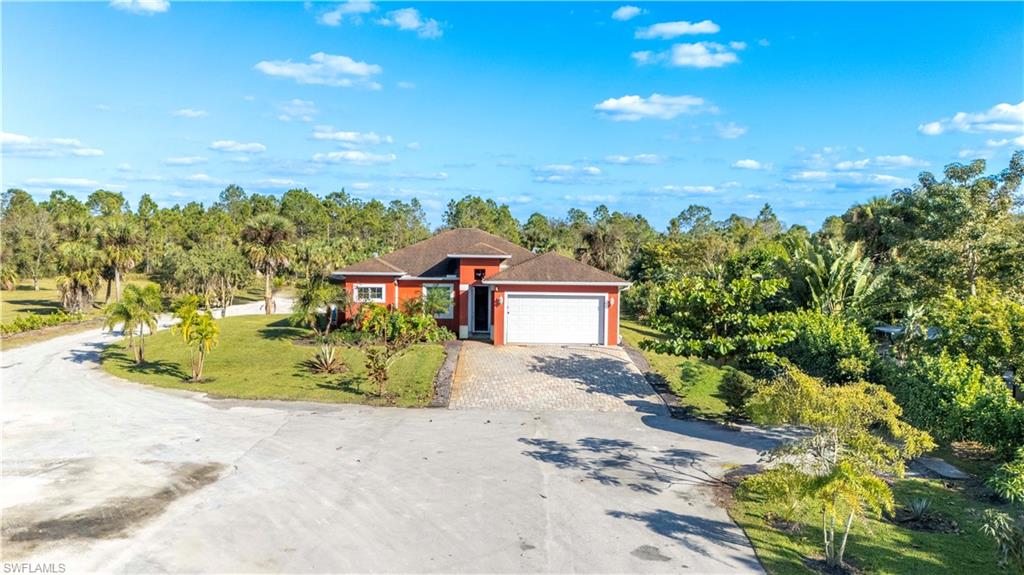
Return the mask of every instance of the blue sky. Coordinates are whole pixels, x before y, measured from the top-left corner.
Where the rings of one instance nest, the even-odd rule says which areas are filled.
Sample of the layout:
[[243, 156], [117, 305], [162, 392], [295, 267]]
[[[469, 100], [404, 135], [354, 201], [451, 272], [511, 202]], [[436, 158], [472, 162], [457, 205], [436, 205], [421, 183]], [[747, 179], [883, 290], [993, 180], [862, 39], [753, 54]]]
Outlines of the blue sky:
[[280, 194], [295, 186], [323, 195], [342, 188], [362, 198], [420, 198], [435, 225], [449, 199], [474, 194], [508, 203], [522, 220], [535, 211], [562, 216], [570, 206], [590, 211], [598, 204], [643, 214], [658, 228], [690, 203], [707, 204], [720, 219], [734, 212], [751, 216], [767, 201], [785, 221], [817, 228], [826, 215], [843, 212], [851, 203], [909, 185], [923, 168], [938, 171], [948, 162], [984, 157], [1001, 170], [1014, 149], [1024, 148], [1024, 9], [1021, 4], [745, 3], [212, 3], [121, 0], [109, 3], [2, 3], [3, 187], [23, 187], [41, 199], [56, 187], [83, 197], [98, 187], [122, 191], [133, 204], [145, 192], [161, 203], [212, 202], [225, 185], [236, 182], [251, 192]]

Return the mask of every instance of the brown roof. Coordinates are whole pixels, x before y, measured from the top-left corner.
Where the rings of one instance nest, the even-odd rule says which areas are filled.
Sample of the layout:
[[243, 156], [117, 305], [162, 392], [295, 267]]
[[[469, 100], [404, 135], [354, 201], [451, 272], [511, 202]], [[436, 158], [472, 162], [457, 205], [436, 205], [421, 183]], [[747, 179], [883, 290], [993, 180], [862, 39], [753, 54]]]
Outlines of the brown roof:
[[[484, 244], [498, 255], [510, 255], [506, 262], [511, 266], [534, 257], [532, 252], [505, 239], [478, 229], [470, 228], [458, 228], [441, 232], [430, 238], [390, 253], [374, 258], [402, 271], [411, 276], [422, 277], [441, 277], [458, 272], [448, 260], [447, 254], [462, 254], [473, 253], [479, 244]], [[339, 274], [355, 274], [360, 271], [371, 271], [362, 267], [373, 260], [367, 260], [339, 270]]]
[[370, 273], [374, 274], [385, 273], [393, 273], [396, 275], [403, 275], [405, 271], [390, 264], [379, 257], [375, 257], [346, 267], [343, 271], [350, 274], [363, 273]]
[[574, 283], [628, 283], [614, 275], [578, 261], [561, 255], [555, 252], [547, 252], [516, 265], [510, 267], [489, 278], [484, 282], [513, 282], [517, 281], [528, 282]]
[[461, 255], [501, 256], [509, 256], [510, 254], [487, 243], [483, 242], [479, 242], [469, 247], [466, 251], [457, 252]]

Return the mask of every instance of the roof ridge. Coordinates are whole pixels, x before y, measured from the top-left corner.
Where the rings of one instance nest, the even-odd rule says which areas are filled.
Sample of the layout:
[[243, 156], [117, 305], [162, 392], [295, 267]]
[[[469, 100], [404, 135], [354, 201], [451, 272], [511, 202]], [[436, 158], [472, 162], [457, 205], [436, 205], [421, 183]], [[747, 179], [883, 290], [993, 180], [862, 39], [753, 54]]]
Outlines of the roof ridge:
[[398, 267], [385, 260], [382, 256], [375, 256], [373, 259], [394, 270], [398, 272], [406, 273], [405, 271]]

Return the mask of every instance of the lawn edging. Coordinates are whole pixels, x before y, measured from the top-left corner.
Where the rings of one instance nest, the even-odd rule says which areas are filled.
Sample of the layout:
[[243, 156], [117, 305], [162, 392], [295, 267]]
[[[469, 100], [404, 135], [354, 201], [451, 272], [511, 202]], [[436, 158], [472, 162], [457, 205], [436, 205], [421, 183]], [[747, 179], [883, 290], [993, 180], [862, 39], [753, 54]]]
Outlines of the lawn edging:
[[449, 404], [453, 384], [459, 357], [462, 349], [462, 341], [456, 340], [443, 342], [445, 357], [441, 365], [435, 375], [434, 384], [433, 396], [427, 407], [432, 408], [446, 408]]

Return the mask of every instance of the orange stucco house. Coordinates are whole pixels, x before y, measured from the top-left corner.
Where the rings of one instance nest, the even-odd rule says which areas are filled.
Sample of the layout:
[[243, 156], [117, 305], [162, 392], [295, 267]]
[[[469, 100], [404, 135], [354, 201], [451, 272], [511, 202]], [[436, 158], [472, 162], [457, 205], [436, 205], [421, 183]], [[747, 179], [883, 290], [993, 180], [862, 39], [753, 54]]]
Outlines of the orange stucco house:
[[389, 306], [398, 306], [431, 290], [446, 290], [451, 300], [450, 309], [436, 316], [438, 323], [452, 330], [461, 339], [471, 338], [488, 340], [496, 344], [570, 344], [617, 345], [619, 341], [619, 295], [629, 282], [591, 266], [553, 252], [538, 254], [492, 234], [471, 227], [442, 231], [431, 238], [392, 252], [354, 264], [333, 273], [331, 278], [342, 283], [355, 302], [372, 302]]

